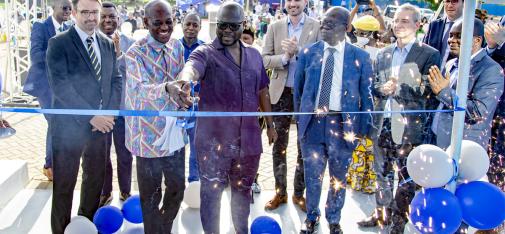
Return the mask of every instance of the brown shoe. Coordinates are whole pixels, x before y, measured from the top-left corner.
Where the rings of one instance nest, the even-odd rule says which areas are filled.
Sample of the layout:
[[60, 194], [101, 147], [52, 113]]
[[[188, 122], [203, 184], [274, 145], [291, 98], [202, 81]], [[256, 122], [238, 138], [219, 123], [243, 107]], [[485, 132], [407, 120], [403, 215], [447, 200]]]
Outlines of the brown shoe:
[[307, 211], [306, 205], [306, 201], [304, 197], [302, 196], [298, 197], [294, 195], [293, 194], [292, 199], [293, 204], [294, 204], [299, 207], [302, 211], [306, 213]]
[[53, 179], [53, 175], [52, 168], [47, 168], [43, 167], [42, 172], [47, 178], [50, 181], [54, 180]]
[[276, 194], [265, 206], [265, 210], [274, 210], [278, 208], [281, 204], [283, 204], [287, 203], [287, 195], [282, 195]]

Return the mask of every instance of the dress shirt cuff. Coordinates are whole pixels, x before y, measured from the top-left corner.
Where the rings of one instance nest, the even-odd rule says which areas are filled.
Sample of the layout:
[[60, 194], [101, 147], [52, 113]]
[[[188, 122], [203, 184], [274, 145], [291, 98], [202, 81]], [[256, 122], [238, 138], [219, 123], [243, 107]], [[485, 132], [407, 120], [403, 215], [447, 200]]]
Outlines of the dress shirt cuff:
[[454, 94], [455, 96], [455, 91], [451, 88], [447, 87], [443, 89], [442, 89], [438, 95], [435, 97], [446, 106], [450, 108], [454, 108], [452, 102]]

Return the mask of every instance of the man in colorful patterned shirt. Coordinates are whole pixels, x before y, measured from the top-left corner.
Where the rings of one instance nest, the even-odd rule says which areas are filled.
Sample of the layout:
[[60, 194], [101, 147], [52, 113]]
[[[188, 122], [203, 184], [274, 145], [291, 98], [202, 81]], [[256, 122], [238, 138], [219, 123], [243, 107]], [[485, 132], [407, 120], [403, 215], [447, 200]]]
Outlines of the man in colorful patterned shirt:
[[[250, 210], [251, 192], [251, 187], [257, 172], [262, 149], [260, 129], [257, 117], [215, 117], [197, 118], [195, 141], [200, 172], [201, 190], [200, 194], [201, 200], [200, 214], [203, 228], [205, 233], [221, 233], [219, 228], [220, 220], [219, 216], [222, 193], [229, 183], [231, 190], [231, 210], [233, 223], [236, 233], [248, 233], [248, 218]], [[271, 112], [270, 98], [268, 94], [268, 80], [261, 56], [257, 50], [244, 45], [240, 40], [245, 25], [243, 8], [236, 2], [224, 2], [217, 13], [218, 24], [216, 30], [217, 37], [212, 43], [199, 46], [191, 55], [181, 75], [181, 80], [188, 81], [200, 81], [199, 107], [201, 111], [250, 112], [256, 112], [259, 107], [262, 111]], [[277, 137], [272, 117], [266, 117], [269, 142], [273, 143]]]
[[[179, 40], [170, 38], [174, 25], [171, 7], [166, 1], [158, 0], [153, 0], [145, 5], [144, 23], [149, 31], [149, 35], [133, 44], [126, 54], [127, 74], [126, 87], [125, 108], [132, 110], [144, 110], [167, 111], [176, 110], [177, 106], [174, 102], [174, 96], [178, 101], [177, 91], [179, 87], [175, 79], [184, 65], [184, 51], [183, 46]], [[185, 173], [184, 168], [185, 156], [184, 147], [171, 153], [160, 146], [155, 146], [155, 142], [162, 137], [166, 122], [166, 117], [128, 116], [126, 120], [126, 146], [136, 158], [136, 167], [145, 231], [147, 233], [171, 233], [172, 223], [176, 216], [183, 198], [185, 186]], [[158, 208], [162, 197], [161, 184], [164, 175], [165, 193], [162, 208]], [[174, 139], [179, 142], [182, 139]]]

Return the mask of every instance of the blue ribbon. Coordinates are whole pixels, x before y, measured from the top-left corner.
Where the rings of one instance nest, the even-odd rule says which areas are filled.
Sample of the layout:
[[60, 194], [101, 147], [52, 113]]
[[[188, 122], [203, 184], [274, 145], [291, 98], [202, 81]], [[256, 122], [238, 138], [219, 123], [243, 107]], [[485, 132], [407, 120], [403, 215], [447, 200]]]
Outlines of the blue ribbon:
[[389, 113], [412, 114], [423, 113], [446, 112], [446, 113], [460, 111], [465, 111], [465, 108], [457, 107], [453, 110], [415, 110], [393, 111], [367, 111], [359, 112], [361, 111], [343, 112], [322, 112], [318, 113], [314, 112], [223, 112], [201, 111], [166, 111], [144, 110], [102, 110], [80, 109], [50, 109], [28, 108], [0, 108], [1, 112], [25, 113], [42, 114], [74, 115], [82, 115], [93, 116], [97, 115], [116, 116], [126, 116], [149, 117], [161, 116], [184, 117], [188, 118], [191, 117], [247, 117], [268, 116], [315, 115], [353, 114], [384, 114]]

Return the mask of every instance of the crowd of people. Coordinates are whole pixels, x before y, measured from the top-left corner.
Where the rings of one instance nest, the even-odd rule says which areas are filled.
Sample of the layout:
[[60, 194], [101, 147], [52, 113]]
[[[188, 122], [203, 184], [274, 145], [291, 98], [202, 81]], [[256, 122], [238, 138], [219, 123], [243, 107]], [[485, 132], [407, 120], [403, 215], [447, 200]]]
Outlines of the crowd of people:
[[[205, 233], [219, 233], [221, 194], [227, 186], [231, 186], [231, 215], [236, 233], [247, 233], [252, 190], [260, 192], [257, 180], [260, 157], [263, 151], [261, 137], [263, 129], [272, 148], [275, 196], [265, 204], [265, 210], [275, 210], [288, 202], [287, 155], [290, 126], [296, 122], [297, 149], [296, 162], [291, 200], [296, 207], [307, 214], [301, 233], [317, 232], [321, 214], [319, 207], [324, 173], [328, 164], [330, 180], [325, 209], [330, 233], [343, 233], [340, 223], [348, 183], [355, 190], [375, 194], [376, 208], [371, 215], [357, 224], [362, 227], [388, 226], [391, 233], [403, 233], [416, 187], [414, 183], [403, 182], [409, 178], [405, 162], [410, 151], [422, 144], [433, 144], [445, 149], [450, 145], [453, 114], [439, 110], [454, 110], [461, 43], [463, 0], [444, 0], [444, 16], [429, 23], [421, 41], [417, 35], [422, 25], [419, 8], [410, 4], [402, 4], [395, 13], [391, 31], [386, 28], [379, 9], [372, 1], [367, 12], [359, 14], [357, 6], [350, 11], [342, 7], [330, 7], [318, 19], [310, 16], [317, 13], [307, 12], [307, 0], [285, 0], [284, 11], [275, 17], [263, 17], [270, 9], [268, 5], [256, 5], [254, 17], [249, 17], [241, 6], [234, 2], [222, 2], [217, 13], [216, 39], [204, 43], [198, 37], [203, 21], [196, 11], [187, 12], [181, 20], [183, 38], [172, 38], [176, 14], [166, 1], [152, 0], [132, 13], [125, 13], [124, 8], [99, 0], [54, 0], [52, 16], [33, 24], [30, 55], [32, 62], [24, 91], [38, 98], [41, 108], [108, 110], [126, 110], [236, 112], [285, 112], [287, 115], [263, 117], [264, 130], [255, 116], [184, 118], [153, 116], [115, 116], [45, 115], [48, 124], [44, 173], [53, 183], [51, 225], [53, 233], [63, 233], [71, 218], [72, 199], [81, 161], [83, 176], [78, 214], [92, 219], [97, 209], [112, 201], [112, 179], [111, 144], [116, 148], [120, 201], [131, 196], [132, 165], [135, 160], [145, 233], [170, 233], [182, 201], [186, 182], [201, 181], [200, 218]], [[505, 108], [503, 99], [505, 55], [505, 17], [498, 23], [475, 19], [464, 136], [489, 150], [491, 162], [488, 180], [504, 190]], [[149, 31], [148, 35], [136, 41], [120, 31], [120, 24], [129, 20], [125, 15], [142, 18], [140, 25]], [[185, 177], [185, 150], [189, 150], [189, 177]], [[402, 184], [393, 192], [395, 175]], [[313, 112], [317, 115], [293, 115], [293, 112]], [[404, 110], [419, 111], [405, 115]], [[372, 110], [385, 112], [371, 115]], [[460, 230], [468, 228], [463, 222]], [[73, 24], [66, 23], [72, 16]]]

